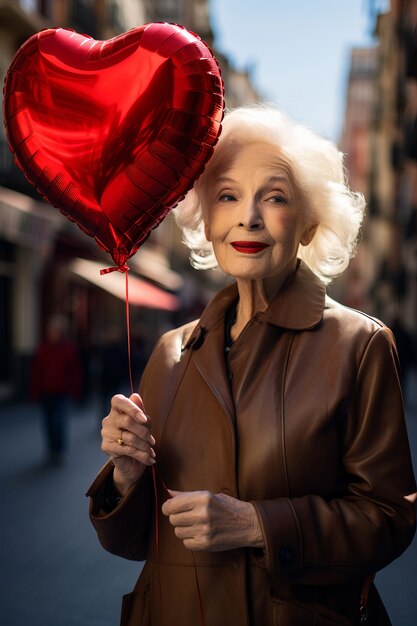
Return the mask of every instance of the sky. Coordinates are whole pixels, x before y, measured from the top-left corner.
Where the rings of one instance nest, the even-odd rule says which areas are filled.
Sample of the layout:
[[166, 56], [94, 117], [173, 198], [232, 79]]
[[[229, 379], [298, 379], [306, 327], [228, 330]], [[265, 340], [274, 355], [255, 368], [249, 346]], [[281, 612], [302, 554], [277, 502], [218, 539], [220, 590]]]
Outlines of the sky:
[[[216, 48], [226, 55], [240, 71], [249, 67], [254, 84], [266, 100], [276, 103], [295, 120], [308, 126], [325, 137], [337, 142], [341, 132], [351, 47], [373, 46], [376, 42], [372, 35], [374, 24], [369, 15], [370, 0], [211, 0], [210, 7]], [[373, 1], [381, 9], [389, 9], [389, 1]]]

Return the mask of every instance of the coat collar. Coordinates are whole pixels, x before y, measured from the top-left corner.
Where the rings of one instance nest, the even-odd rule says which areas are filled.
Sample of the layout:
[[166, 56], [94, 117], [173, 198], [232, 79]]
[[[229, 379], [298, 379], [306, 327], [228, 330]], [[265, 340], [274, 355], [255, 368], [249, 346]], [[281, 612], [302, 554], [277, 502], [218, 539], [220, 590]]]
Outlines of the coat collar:
[[[257, 313], [255, 316], [268, 323], [284, 328], [294, 330], [306, 330], [314, 327], [321, 321], [325, 305], [325, 299], [326, 293], [325, 286], [322, 282], [300, 259], [296, 271], [287, 280], [274, 300], [265, 311]], [[238, 298], [237, 284], [233, 283], [218, 293], [208, 305], [201, 317], [199, 323], [195, 329], [199, 337], [224, 319], [225, 312]], [[197, 339], [194, 332], [191, 341]]]
[[[227, 310], [238, 297], [238, 291], [236, 282], [217, 294], [207, 307], [184, 347], [192, 350], [192, 357], [196, 366], [229, 417], [232, 424], [234, 420], [234, 405], [227, 375], [224, 348], [224, 318]], [[271, 304], [266, 311], [255, 314], [258, 318], [266, 322], [283, 328], [297, 330], [310, 329], [317, 325], [322, 319], [325, 302], [325, 288], [323, 284], [307, 266], [300, 261], [295, 272], [286, 282], [276, 298]], [[207, 335], [210, 341], [205, 341]]]
[[[187, 342], [183, 349], [191, 349], [190, 355], [203, 378], [207, 383], [229, 417], [232, 425], [234, 420], [234, 405], [226, 370], [226, 361], [224, 355], [224, 318], [227, 310], [239, 296], [236, 282], [218, 293], [208, 305], [188, 340], [184, 337]], [[282, 328], [297, 330], [306, 330], [318, 325], [322, 318], [325, 302], [325, 287], [319, 279], [301, 260], [296, 271], [287, 281], [267, 310], [256, 314], [258, 318]]]

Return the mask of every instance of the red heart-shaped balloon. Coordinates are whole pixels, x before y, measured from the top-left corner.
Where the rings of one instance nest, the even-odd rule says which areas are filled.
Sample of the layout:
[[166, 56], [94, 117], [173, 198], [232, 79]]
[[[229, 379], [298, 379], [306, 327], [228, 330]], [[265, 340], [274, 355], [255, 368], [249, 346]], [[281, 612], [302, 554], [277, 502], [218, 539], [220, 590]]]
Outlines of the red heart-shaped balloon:
[[18, 51], [7, 73], [4, 91], [4, 116], [7, 135], [15, 160], [45, 199], [58, 208], [111, 254], [120, 268], [183, 196], [203, 170], [220, 133], [223, 110], [223, 86], [218, 65], [210, 51], [198, 36], [177, 25], [162, 23], [155, 23], [139, 27], [107, 41], [98, 41], [66, 29], [47, 29], [31, 37]]

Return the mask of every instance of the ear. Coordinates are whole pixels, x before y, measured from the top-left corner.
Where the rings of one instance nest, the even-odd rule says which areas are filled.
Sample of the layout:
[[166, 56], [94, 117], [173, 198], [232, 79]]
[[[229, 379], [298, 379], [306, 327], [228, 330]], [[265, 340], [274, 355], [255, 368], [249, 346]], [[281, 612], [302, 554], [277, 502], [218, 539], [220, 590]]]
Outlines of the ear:
[[315, 234], [318, 227], [318, 224], [308, 224], [305, 228], [304, 230], [300, 241], [301, 245], [305, 246], [309, 245], [313, 238]]

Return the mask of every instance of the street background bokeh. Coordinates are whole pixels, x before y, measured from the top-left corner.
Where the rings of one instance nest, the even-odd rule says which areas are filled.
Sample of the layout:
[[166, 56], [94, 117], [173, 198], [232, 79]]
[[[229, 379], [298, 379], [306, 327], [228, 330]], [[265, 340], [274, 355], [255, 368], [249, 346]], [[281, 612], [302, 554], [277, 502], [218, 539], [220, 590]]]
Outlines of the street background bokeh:
[[[95, 243], [55, 209], [44, 202], [15, 165], [4, 132], [0, 131], [0, 427], [2, 494], [2, 574], [0, 620], [6, 626], [108, 626], [118, 623], [120, 596], [131, 588], [139, 566], [115, 558], [101, 550], [87, 519], [87, 499], [82, 495], [105, 458], [100, 451], [99, 425], [113, 392], [128, 390], [124, 289], [97, 283], [97, 268], [109, 266], [108, 259]], [[346, 78], [340, 136], [334, 138], [345, 154], [351, 187], [366, 194], [368, 209], [358, 253], [346, 274], [329, 289], [333, 298], [378, 317], [393, 328], [396, 335], [403, 371], [409, 433], [415, 465], [417, 449], [417, 382], [416, 363], [417, 323], [417, 0], [364, 1], [373, 45], [351, 49], [348, 70], [341, 68]], [[255, 67], [240, 67], [216, 44], [216, 1], [197, 0], [0, 0], [0, 78], [4, 77], [17, 49], [26, 39], [43, 28], [62, 25], [104, 40], [143, 23], [165, 20], [182, 24], [200, 35], [212, 49], [221, 66], [228, 108], [270, 97], [259, 90]], [[130, 262], [132, 287], [131, 321], [133, 378], [136, 386], [154, 342], [163, 331], [197, 317], [214, 292], [225, 282], [220, 271], [198, 272], [191, 268], [181, 236], [170, 214]], [[43, 466], [46, 450], [39, 407], [30, 401], [30, 380], [34, 354], [44, 335], [48, 319], [55, 314], [65, 316], [82, 364], [82, 388], [69, 413], [69, 436], [66, 464], [55, 468]], [[410, 550], [378, 576], [377, 583], [392, 614], [394, 626], [417, 624], [417, 549], [415, 540]], [[120, 364], [112, 379], [112, 364]], [[317, 2], [317, 19], [323, 19]], [[286, 2], [281, 2], [284, 18]]]

